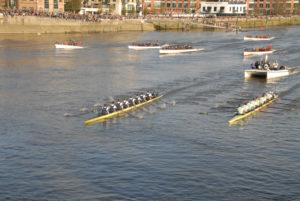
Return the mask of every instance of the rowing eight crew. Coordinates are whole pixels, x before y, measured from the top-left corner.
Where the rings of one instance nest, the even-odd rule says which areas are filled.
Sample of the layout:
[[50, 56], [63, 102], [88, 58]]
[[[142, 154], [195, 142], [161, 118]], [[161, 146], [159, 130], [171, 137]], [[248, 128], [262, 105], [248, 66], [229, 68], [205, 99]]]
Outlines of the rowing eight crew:
[[127, 98], [125, 97], [122, 102], [120, 98], [119, 97], [117, 102], [116, 104], [114, 101], [108, 106], [106, 103], [101, 109], [98, 113], [99, 116], [107, 115], [108, 114], [118, 111], [143, 103], [152, 99], [158, 96], [158, 93], [152, 93], [149, 91], [145, 94], [138, 95], [138, 93], [134, 99], [132, 95], [127, 101]]
[[262, 95], [263, 96], [259, 98], [257, 97], [252, 100], [247, 102], [243, 105], [240, 104], [237, 110], [238, 114], [241, 115], [245, 114], [254, 110], [264, 104], [268, 102], [273, 99], [274, 99], [275, 95], [275, 93], [271, 91], [267, 93], [265, 93]]

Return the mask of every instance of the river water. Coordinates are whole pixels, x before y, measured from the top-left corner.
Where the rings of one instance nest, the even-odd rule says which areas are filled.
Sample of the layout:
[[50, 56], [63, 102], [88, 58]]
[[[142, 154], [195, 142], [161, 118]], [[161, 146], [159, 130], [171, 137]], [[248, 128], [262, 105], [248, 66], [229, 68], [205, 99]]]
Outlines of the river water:
[[[134, 32], [93, 34], [45, 35], [0, 35], [0, 199], [9, 200], [187, 200], [300, 200], [300, 128], [299, 124], [300, 110], [300, 73], [267, 82], [255, 79], [245, 80], [243, 70], [260, 57], [243, 59], [242, 52], [244, 48], [272, 46], [279, 51], [269, 58], [287, 66], [296, 67], [300, 66], [300, 31], [299, 27], [278, 28], [280, 29], [250, 31], [245, 33], [221, 32]], [[83, 126], [85, 120], [95, 117], [95, 114], [82, 112], [85, 108], [92, 109], [95, 104], [103, 104], [112, 99], [133, 95], [148, 89], [167, 94], [163, 99], [131, 114], [87, 127]], [[270, 90], [280, 93], [281, 99], [261, 112], [233, 126], [228, 126], [238, 104]], [[156, 41], [163, 43], [189, 43], [198, 48], [205, 48], [205, 51], [173, 56], [160, 56], [158, 50], [144, 51], [128, 50], [127, 45], [136, 41]], [[55, 41], [63, 41], [71, 38], [84, 43], [85, 49], [77, 50], [56, 50], [54, 46]], [[243, 42], [243, 35], [261, 35], [270, 34], [277, 39], [271, 42]]]

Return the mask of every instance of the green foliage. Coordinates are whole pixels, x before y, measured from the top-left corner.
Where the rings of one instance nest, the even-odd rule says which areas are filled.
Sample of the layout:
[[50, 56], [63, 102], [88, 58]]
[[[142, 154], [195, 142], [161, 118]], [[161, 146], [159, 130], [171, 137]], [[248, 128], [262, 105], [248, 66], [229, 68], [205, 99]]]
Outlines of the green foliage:
[[300, 15], [300, 4], [297, 4], [294, 8], [294, 12], [295, 14]]
[[72, 11], [72, 3], [69, 1], [65, 3], [64, 8], [65, 11]]
[[134, 16], [136, 13], [135, 7], [133, 5], [131, 12]]
[[125, 4], [123, 4], [122, 7], [122, 12], [121, 10], [122, 15], [126, 15], [126, 11], [127, 12]]
[[147, 8], [144, 8], [143, 10], [143, 14], [145, 17], [148, 13], [148, 12]]
[[161, 4], [160, 9], [160, 14], [164, 14], [165, 12], [165, 10], [163, 4]]
[[98, 14], [102, 14], [103, 10], [102, 11], [102, 7], [101, 5], [98, 9]]
[[115, 7], [114, 4], [111, 4], [109, 8], [109, 12], [112, 13]]
[[152, 10], [152, 14], [156, 15], [154, 14], [156, 14], [156, 9], [154, 7]]
[[79, 12], [81, 7], [82, 7], [82, 1], [80, 0], [71, 0], [65, 3], [65, 11]]
[[253, 14], [256, 16], [260, 15], [260, 11], [259, 7], [255, 4], [253, 8]]

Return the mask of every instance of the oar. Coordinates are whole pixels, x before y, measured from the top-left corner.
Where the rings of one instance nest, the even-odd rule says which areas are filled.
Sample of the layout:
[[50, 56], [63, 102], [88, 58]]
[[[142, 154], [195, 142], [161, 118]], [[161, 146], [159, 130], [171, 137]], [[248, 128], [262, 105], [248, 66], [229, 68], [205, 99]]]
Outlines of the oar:
[[266, 111], [260, 110], [262, 111], [258, 111], [260, 112], [274, 114], [281, 114], [283, 113], [274, 112]]
[[85, 108], [81, 108], [80, 111], [81, 112], [77, 114], [67, 113], [64, 114], [65, 117], [78, 117], [79, 116], [88, 114], [92, 112], [96, 112], [95, 111], [94, 109]]

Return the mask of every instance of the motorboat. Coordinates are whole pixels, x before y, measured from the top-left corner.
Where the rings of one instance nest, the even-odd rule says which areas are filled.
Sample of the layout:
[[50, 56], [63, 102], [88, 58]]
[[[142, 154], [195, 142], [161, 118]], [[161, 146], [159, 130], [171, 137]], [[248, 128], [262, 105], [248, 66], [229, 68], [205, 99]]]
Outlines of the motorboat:
[[160, 50], [160, 54], [176, 54], [180, 53], [195, 52], [200, 51], [205, 49], [201, 48], [193, 48], [192, 46], [186, 45], [170, 45], [168, 46], [162, 47]]
[[253, 41], [267, 41], [275, 39], [275, 37], [272, 37], [269, 35], [253, 36], [255, 37], [248, 35], [246, 36], [244, 36], [244, 40]]

